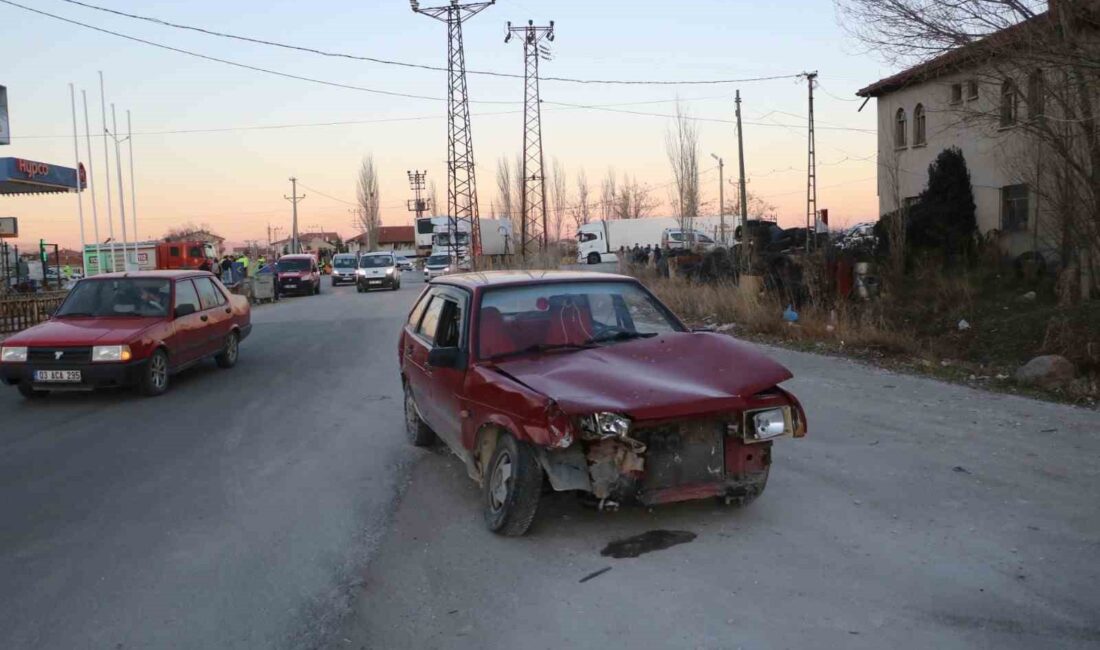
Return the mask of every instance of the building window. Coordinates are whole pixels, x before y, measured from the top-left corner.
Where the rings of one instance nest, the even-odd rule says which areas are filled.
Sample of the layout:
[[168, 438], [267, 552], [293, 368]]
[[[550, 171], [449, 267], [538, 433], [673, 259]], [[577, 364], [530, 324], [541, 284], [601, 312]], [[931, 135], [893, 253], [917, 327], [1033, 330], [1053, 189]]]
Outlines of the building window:
[[1039, 70], [1035, 70], [1029, 75], [1028, 84], [1028, 116], [1030, 120], [1036, 120], [1040, 119], [1044, 116], [1045, 104], [1045, 90], [1042, 72]]
[[971, 80], [967, 82], [967, 87], [968, 91], [967, 96], [968, 100], [974, 100], [978, 99], [979, 95], [978, 82], [975, 80]]
[[913, 146], [922, 146], [926, 144], [926, 118], [925, 111], [922, 104], [917, 104], [914, 110]]
[[1029, 190], [1027, 184], [1016, 185], [1006, 186], [1001, 189], [1002, 207], [1002, 229], [1006, 232], [1026, 232], [1029, 212]]
[[955, 83], [951, 85], [950, 92], [950, 104], [958, 104], [962, 102], [963, 98], [963, 91], [961, 83]]
[[895, 122], [895, 148], [905, 148], [907, 145], [907, 120], [905, 111], [903, 108], [899, 108], [896, 113]]
[[1000, 119], [1000, 125], [1002, 128], [1014, 126], [1017, 121], [1018, 97], [1017, 87], [1014, 81], [1008, 79], [1003, 82], [1001, 90]]

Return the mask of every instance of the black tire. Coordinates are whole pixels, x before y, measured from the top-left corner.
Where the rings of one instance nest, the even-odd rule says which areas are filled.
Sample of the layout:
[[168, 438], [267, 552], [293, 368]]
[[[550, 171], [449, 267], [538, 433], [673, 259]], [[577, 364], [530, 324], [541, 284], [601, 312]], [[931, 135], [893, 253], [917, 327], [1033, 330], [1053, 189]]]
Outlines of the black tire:
[[227, 335], [225, 346], [222, 352], [215, 356], [215, 361], [218, 367], [225, 369], [231, 368], [236, 365], [239, 355], [239, 345], [240, 341], [239, 336], [236, 332], [231, 332]]
[[356, 288], [357, 293], [362, 293], [364, 292], [363, 288], [359, 285], [357, 283]]
[[518, 441], [509, 434], [502, 434], [498, 441], [483, 478], [484, 513], [487, 526], [492, 532], [506, 536], [517, 537], [526, 534], [536, 515], [541, 494], [543, 473], [533, 450], [526, 444]]
[[158, 349], [150, 357], [143, 370], [138, 386], [140, 392], [144, 395], [150, 397], [159, 396], [167, 390], [169, 381], [169, 370], [167, 354], [162, 349]]
[[41, 399], [48, 396], [49, 392], [45, 391], [35, 390], [29, 382], [20, 382], [17, 386], [19, 393], [25, 398], [29, 400], [34, 400]]
[[593, 252], [588, 255], [587, 260], [589, 265], [593, 265], [598, 264], [602, 262], [602, 258], [600, 254], [595, 252]]
[[321, 281], [318, 281], [318, 282], [315, 287], [314, 291], [314, 295], [321, 295]]
[[331, 282], [331, 286], [333, 287], [337, 287], [339, 284], [335, 278], [333, 278]]
[[437, 440], [436, 435], [420, 416], [417, 410], [412, 392], [406, 382], [404, 388], [405, 420], [407, 437], [414, 446], [421, 447], [431, 447]]

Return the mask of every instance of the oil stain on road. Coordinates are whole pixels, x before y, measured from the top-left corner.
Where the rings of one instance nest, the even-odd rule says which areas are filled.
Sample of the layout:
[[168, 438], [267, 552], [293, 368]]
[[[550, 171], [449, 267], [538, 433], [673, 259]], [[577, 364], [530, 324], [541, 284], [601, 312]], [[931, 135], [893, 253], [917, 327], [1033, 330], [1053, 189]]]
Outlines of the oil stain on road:
[[687, 531], [653, 530], [631, 537], [612, 541], [601, 552], [602, 556], [619, 559], [636, 557], [649, 552], [666, 549], [677, 545], [691, 542], [696, 538], [696, 534]]

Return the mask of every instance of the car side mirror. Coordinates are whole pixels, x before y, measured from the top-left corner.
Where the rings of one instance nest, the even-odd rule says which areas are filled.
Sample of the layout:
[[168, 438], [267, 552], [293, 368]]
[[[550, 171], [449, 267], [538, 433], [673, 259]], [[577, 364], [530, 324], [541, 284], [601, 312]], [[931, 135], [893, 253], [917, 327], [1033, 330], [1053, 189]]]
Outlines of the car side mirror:
[[428, 365], [432, 367], [441, 368], [454, 368], [459, 367], [462, 359], [461, 350], [457, 347], [445, 347], [441, 348], [434, 348], [429, 351], [428, 360]]
[[192, 304], [184, 304], [176, 307], [175, 312], [175, 318], [180, 318], [192, 314], [196, 312], [196, 307]]

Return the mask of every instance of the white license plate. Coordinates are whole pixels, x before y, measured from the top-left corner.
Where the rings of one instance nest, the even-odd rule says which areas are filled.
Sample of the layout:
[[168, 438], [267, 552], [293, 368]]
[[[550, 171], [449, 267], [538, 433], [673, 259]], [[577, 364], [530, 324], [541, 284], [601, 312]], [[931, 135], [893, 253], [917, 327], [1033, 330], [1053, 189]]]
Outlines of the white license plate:
[[370, 279], [369, 284], [374, 285], [378, 285], [382, 284], [382, 281], [380, 280], [371, 280]]
[[35, 382], [82, 382], [82, 373], [78, 370], [39, 370], [34, 372]]
[[296, 288], [297, 286], [296, 284], [292, 283], [288, 283], [284, 284], [285, 289], [286, 288]]

